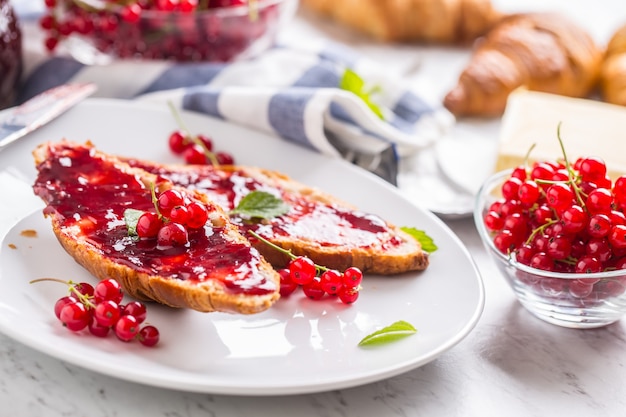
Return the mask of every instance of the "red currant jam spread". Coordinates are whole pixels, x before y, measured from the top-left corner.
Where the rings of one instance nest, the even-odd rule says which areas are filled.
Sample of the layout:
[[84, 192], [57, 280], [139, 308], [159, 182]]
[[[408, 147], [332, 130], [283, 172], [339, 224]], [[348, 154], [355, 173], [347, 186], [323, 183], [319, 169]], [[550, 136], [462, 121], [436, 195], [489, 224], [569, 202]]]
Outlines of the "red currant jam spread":
[[390, 230], [386, 222], [377, 216], [336, 205], [319, 202], [295, 192], [289, 191], [254, 178], [242, 169], [224, 170], [208, 165], [178, 168], [171, 166], [163, 166], [141, 161], [131, 160], [130, 164], [166, 178], [175, 184], [199, 190], [207, 194], [210, 199], [218, 204], [227, 212], [235, 207], [244, 196], [254, 190], [265, 191], [279, 196], [290, 206], [290, 210], [284, 215], [259, 223], [246, 222], [236, 218], [230, 219], [244, 231], [250, 228], [269, 240], [273, 237], [288, 236], [328, 247], [337, 246], [348, 246], [356, 248], [367, 248], [380, 245], [384, 248], [392, 248], [403, 243]]
[[44, 213], [53, 215], [60, 220], [61, 227], [66, 230], [78, 227], [87, 244], [91, 245], [104, 256], [119, 264], [125, 265], [140, 272], [175, 279], [204, 281], [218, 278], [232, 293], [263, 294], [275, 292], [275, 284], [266, 280], [258, 270], [261, 257], [256, 250], [245, 244], [232, 242], [225, 236], [223, 228], [211, 226], [210, 222], [198, 229], [189, 229], [189, 243], [183, 246], [164, 248], [158, 247], [156, 239], [139, 239], [129, 236], [123, 216], [126, 209], [130, 208], [145, 211], [154, 211], [150, 189], [136, 176], [119, 168], [106, 159], [100, 158], [90, 147], [61, 144], [50, 146], [50, 156], [38, 167], [38, 176], [33, 187], [36, 194], [48, 203]]

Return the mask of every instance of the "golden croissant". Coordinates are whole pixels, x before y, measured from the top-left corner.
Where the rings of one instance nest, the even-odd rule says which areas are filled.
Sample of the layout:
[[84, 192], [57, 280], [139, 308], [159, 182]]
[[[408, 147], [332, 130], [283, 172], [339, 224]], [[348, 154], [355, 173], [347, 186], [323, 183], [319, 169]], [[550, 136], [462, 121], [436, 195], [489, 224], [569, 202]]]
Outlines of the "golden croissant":
[[626, 105], [626, 24], [616, 31], [609, 41], [602, 66], [600, 80], [600, 88], [604, 100], [613, 104]]
[[598, 47], [590, 35], [581, 27], [559, 14], [545, 13], [514, 14], [503, 18], [484, 38], [479, 39], [468, 64], [461, 74], [457, 84], [444, 98], [444, 106], [457, 116], [498, 116], [504, 112], [509, 94], [520, 86], [530, 90], [545, 92], [573, 97], [584, 97], [591, 93], [598, 80], [602, 56], [602, 49]]
[[492, 7], [490, 0], [300, 0], [303, 7], [335, 20], [335, 21], [385, 42], [397, 42], [420, 41], [438, 43], [456, 43], [469, 41], [485, 33], [502, 15]]

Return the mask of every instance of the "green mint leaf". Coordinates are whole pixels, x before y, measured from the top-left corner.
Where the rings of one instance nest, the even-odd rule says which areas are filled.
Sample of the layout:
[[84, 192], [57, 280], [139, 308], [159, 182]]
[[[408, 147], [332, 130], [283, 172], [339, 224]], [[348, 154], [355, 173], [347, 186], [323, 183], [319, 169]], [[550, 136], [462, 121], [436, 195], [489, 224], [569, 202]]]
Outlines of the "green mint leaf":
[[401, 320], [372, 333], [365, 337], [359, 342], [358, 346], [375, 346], [390, 343], [414, 334], [418, 331], [410, 323]]
[[123, 215], [126, 226], [128, 230], [128, 236], [137, 236], [136, 228], [139, 218], [144, 212], [140, 210], [132, 209], [126, 209]]
[[234, 209], [230, 211], [230, 214], [236, 214], [257, 218], [267, 219], [279, 216], [286, 213], [289, 209], [289, 206], [281, 199], [268, 192], [260, 191], [252, 191], [244, 197]]
[[410, 235], [418, 241], [422, 247], [423, 250], [429, 253], [435, 252], [438, 248], [431, 237], [427, 235], [424, 231], [411, 227], [401, 227], [402, 230]]
[[381, 90], [377, 86], [369, 91], [365, 91], [365, 82], [357, 73], [350, 69], [346, 69], [339, 83], [339, 87], [344, 90], [351, 92], [363, 100], [365, 104], [369, 107], [371, 111], [377, 115], [382, 120], [384, 120], [384, 116], [381, 108], [372, 101], [371, 96]]

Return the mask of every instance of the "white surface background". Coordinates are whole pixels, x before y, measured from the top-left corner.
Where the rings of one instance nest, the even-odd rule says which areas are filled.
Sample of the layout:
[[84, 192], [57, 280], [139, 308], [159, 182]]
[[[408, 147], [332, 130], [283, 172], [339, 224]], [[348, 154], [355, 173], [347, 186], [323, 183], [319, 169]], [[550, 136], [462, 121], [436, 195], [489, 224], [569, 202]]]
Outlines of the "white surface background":
[[[602, 329], [581, 331], [559, 328], [535, 319], [519, 305], [482, 248], [471, 219], [447, 221], [472, 253], [483, 276], [486, 289], [486, 307], [478, 326], [464, 341], [438, 359], [418, 369], [384, 381], [355, 388], [318, 394], [276, 397], [243, 397], [195, 394], [147, 387], [96, 374], [54, 359], [0, 335], [0, 416], [136, 416], [293, 416], [458, 416], [481, 417], [486, 416], [535, 417], [556, 415], [620, 417], [626, 409], [626, 327], [624, 320]], [[348, 43], [384, 63], [399, 74], [408, 73], [408, 80], [423, 93], [439, 99], [452, 84], [469, 55], [464, 49], [415, 46], [391, 47], [369, 43], [343, 31], [301, 16], [290, 27], [285, 36], [322, 35]], [[503, 10], [516, 11], [553, 9], [572, 16], [591, 31], [599, 42], [605, 42], [616, 27], [626, 20], [626, 6], [621, 0], [538, 0], [528, 1], [498, 0], [493, 3]], [[496, 141], [498, 122], [487, 123], [484, 133], [486, 141]]]

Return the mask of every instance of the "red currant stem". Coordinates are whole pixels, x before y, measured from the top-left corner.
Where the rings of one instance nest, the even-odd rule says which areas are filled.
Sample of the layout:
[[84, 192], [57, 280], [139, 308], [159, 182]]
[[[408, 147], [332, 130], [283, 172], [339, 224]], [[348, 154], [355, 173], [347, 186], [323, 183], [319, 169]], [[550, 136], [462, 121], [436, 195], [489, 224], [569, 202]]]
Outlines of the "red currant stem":
[[[293, 260], [299, 257], [294, 255], [291, 251], [283, 248], [277, 245], [276, 245], [262, 237], [255, 232], [251, 230], [247, 231], [253, 236], [262, 242], [284, 254], [288, 256]], [[316, 264], [314, 264], [316, 269], [318, 273], [320, 272], [324, 272], [329, 270], [329, 268]]]
[[559, 122], [557, 126], [557, 137], [562, 153], [564, 160], [565, 166], [568, 173], [568, 179], [571, 186], [574, 191], [577, 201], [582, 207], [586, 207], [582, 196], [582, 192], [576, 182], [576, 179], [573, 174], [573, 170], [567, 156], [564, 144], [561, 135], [561, 130], [562, 122]]
[[534, 229], [525, 242], [527, 244], [528, 244], [533, 241], [534, 237], [539, 233], [542, 232], [548, 227], [553, 224], [558, 223], [558, 220], [554, 219], [553, 219], [535, 229]]
[[530, 158], [530, 155], [532, 151], [536, 146], [536, 143], [533, 143], [529, 148], [524, 158], [524, 164], [527, 168], [529, 165], [529, 163], [528, 162]]
[[213, 166], [219, 166], [219, 163], [215, 154], [209, 150], [206, 146], [197, 136], [191, 135], [189, 131], [186, 127], [179, 113], [172, 102], [168, 100], [168, 105], [181, 131], [185, 133], [185, 138], [191, 141], [196, 145], [202, 148], [204, 154], [210, 161]]
[[91, 301], [91, 297], [85, 295], [81, 293], [77, 290], [75, 288], [76, 283], [70, 280], [66, 281], [56, 278], [51, 278], [48, 277], [44, 278], [40, 278], [29, 281], [30, 284], [47, 281], [52, 282], [56, 282], [64, 284], [68, 286], [70, 292], [78, 298], [81, 303], [90, 308], [96, 308], [95, 304]]
[[155, 185], [153, 181], [150, 184], [151, 200], [155, 209], [157, 215], [160, 220], [165, 220], [163, 215], [161, 213], [158, 206], [158, 199], [156, 195]]

